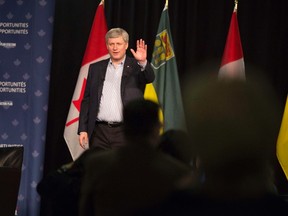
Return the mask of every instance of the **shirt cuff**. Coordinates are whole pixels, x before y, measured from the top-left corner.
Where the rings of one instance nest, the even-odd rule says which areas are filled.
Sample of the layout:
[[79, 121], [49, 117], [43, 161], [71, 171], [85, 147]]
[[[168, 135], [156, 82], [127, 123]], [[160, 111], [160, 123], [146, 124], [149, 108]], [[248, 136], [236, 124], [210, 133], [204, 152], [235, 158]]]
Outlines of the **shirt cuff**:
[[140, 67], [142, 71], [146, 69], [145, 68], [147, 64], [147, 59], [144, 64], [140, 64], [138, 61], [138, 64]]

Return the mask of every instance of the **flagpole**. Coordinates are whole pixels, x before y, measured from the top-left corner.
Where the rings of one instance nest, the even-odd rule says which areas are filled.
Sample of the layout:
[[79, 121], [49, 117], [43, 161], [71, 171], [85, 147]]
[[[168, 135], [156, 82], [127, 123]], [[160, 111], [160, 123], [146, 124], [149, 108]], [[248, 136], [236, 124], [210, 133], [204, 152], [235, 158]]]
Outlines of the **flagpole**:
[[166, 8], [168, 8], [168, 0], [166, 0], [165, 7]]
[[238, 4], [238, 0], [234, 0], [234, 12], [237, 12]]

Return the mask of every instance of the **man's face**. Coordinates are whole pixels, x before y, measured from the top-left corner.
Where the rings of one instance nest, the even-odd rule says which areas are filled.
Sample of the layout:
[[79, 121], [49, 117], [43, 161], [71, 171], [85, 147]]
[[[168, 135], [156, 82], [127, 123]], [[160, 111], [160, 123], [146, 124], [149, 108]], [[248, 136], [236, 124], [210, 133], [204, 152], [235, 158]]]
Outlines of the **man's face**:
[[109, 38], [106, 45], [112, 61], [114, 63], [118, 63], [122, 61], [126, 53], [126, 49], [128, 48], [128, 43], [125, 42], [122, 37], [117, 37], [119, 38]]

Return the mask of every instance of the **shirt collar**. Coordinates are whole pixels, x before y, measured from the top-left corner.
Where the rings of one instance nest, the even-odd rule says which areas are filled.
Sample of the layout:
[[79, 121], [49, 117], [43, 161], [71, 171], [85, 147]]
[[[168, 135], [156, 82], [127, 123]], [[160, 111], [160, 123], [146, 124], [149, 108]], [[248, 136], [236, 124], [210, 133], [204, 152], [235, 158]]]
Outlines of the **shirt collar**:
[[[126, 58], [126, 54], [123, 59], [119, 64], [120, 65], [124, 65], [124, 64]], [[109, 64], [112, 65], [112, 62], [110, 57], [109, 62]]]

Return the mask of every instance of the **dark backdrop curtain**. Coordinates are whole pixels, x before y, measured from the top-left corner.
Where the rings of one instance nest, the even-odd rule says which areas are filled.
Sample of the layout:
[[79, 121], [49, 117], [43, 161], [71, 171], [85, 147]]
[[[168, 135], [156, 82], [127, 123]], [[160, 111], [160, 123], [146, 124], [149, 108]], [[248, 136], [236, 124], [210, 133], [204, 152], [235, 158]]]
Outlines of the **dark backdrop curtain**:
[[[93, 19], [99, 0], [62, 0], [56, 2], [54, 26], [53, 57], [52, 61], [51, 82], [49, 107], [45, 166], [45, 173], [57, 168], [61, 165], [72, 160], [63, 137], [64, 126], [75, 86]], [[209, 64], [212, 71], [216, 73], [219, 68], [235, 0], [169, 0], [169, 12], [171, 29], [178, 67], [180, 83], [184, 81], [186, 75], [197, 74], [200, 67]], [[239, 0], [238, 11], [238, 19], [246, 67], [246, 77], [254, 73], [254, 68], [258, 69], [267, 76], [275, 88], [284, 107], [288, 86], [288, 41], [288, 0]], [[161, 13], [164, 7], [165, 0], [105, 0], [105, 10], [108, 27], [121, 27], [127, 30], [130, 35], [130, 47], [135, 48], [136, 40], [142, 38], [148, 43], [148, 59], [150, 60]], [[287, 193], [287, 183], [277, 163], [275, 169], [279, 191]]]

